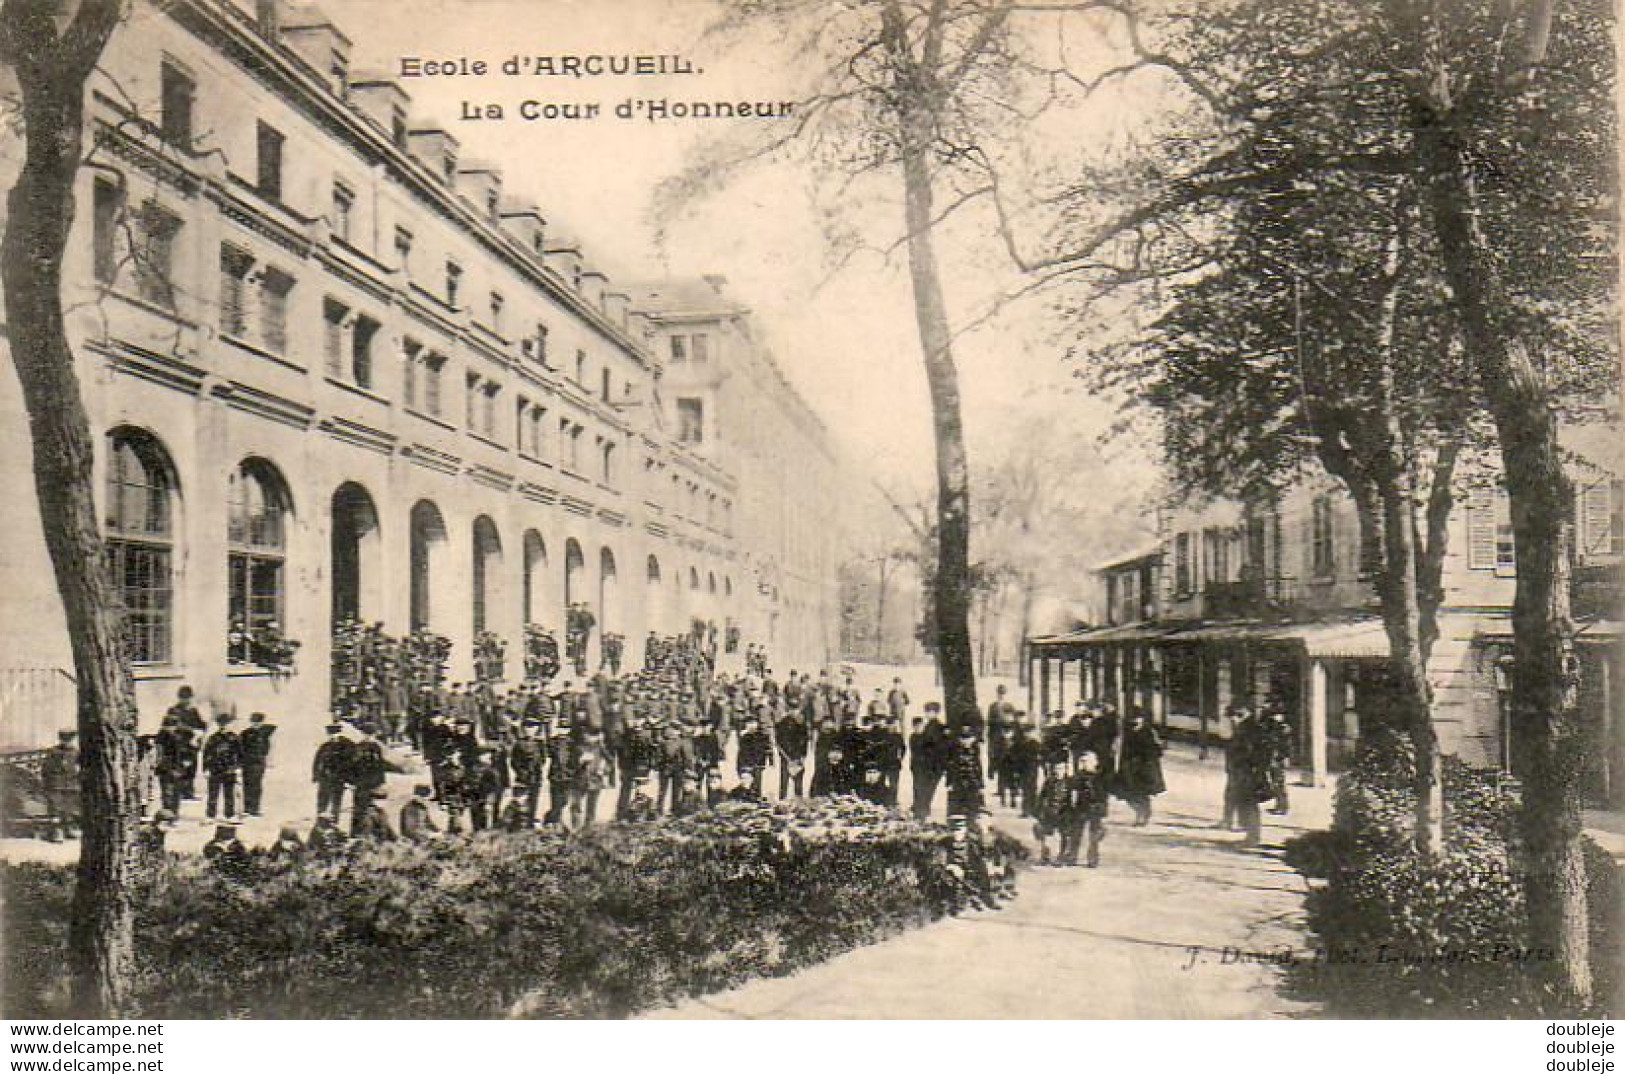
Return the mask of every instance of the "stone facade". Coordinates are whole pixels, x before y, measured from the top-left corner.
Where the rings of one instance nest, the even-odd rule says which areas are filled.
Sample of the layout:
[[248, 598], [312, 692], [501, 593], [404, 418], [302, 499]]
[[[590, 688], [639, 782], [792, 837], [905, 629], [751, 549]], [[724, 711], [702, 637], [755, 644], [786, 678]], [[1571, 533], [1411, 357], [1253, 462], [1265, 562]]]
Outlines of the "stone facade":
[[[91, 156], [82, 172], [64, 298], [93, 430], [107, 438], [97, 474], [120, 572], [139, 611], [137, 686], [144, 727], [153, 724], [183, 682], [214, 706], [267, 711], [303, 740], [325, 723], [332, 624], [350, 616], [400, 634], [420, 625], [453, 640], [451, 678], [472, 678], [472, 637], [482, 628], [507, 641], [509, 679], [519, 675], [524, 624], [543, 624], [563, 642], [565, 604], [582, 602], [594, 609], [593, 664], [604, 632], [622, 633], [634, 667], [648, 631], [684, 631], [694, 618], [741, 625], [741, 643], [768, 643], [799, 667], [823, 662], [835, 627], [833, 533], [809, 526], [795, 532], [817, 547], [785, 555], [787, 535], [757, 522], [787, 504], [828, 493], [828, 471], [813, 490], [777, 457], [734, 453], [747, 431], [703, 445], [684, 443], [658, 405], [667, 364], [656, 319], [593, 267], [579, 243], [510, 191], [492, 166], [458, 159], [455, 138], [415, 116], [398, 85], [351, 76], [348, 38], [314, 8], [241, 0], [140, 3], [112, 41], [86, 98]], [[34, 502], [26, 417], [14, 378], [0, 384], [0, 430], [6, 453], [0, 644], [7, 683], [55, 682], [72, 666]], [[275, 673], [227, 645], [234, 622], [299, 641], [291, 674]], [[60, 714], [17, 702], [8, 685], [3, 747], [16, 750], [47, 741]], [[740, 421], [802, 404], [781, 381], [766, 400], [739, 407]], [[761, 598], [768, 565], [797, 579], [769, 611]], [[0, 182], [16, 172], [19, 144], [0, 138]], [[754, 381], [739, 376], [729, 390], [748, 400]], [[808, 437], [829, 457], [811, 413]]]

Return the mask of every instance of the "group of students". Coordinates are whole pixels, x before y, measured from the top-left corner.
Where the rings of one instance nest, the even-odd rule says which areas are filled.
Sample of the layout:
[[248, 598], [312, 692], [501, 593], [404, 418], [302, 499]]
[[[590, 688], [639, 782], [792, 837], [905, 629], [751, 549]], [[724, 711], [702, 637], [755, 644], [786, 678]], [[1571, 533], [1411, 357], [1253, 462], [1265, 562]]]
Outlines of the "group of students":
[[197, 798], [197, 777], [202, 774], [206, 782], [206, 817], [232, 820], [261, 815], [265, 774], [269, 766], [275, 727], [262, 712], [251, 713], [248, 726], [238, 730], [234, 713], [228, 710], [216, 712], [212, 732], [196, 705], [191, 687], [181, 686], [174, 704], [165, 712], [160, 729], [142, 748], [150, 748], [153, 773], [158, 783], [161, 820], [173, 824], [183, 801]]

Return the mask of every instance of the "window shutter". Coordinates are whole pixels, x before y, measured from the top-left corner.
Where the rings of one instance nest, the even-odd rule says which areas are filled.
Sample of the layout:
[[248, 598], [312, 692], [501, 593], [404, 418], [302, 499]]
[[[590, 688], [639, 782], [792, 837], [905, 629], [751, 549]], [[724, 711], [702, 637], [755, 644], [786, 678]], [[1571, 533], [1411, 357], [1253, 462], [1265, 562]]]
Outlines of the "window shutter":
[[1579, 554], [1582, 562], [1606, 556], [1610, 553], [1610, 537], [1612, 506], [1611, 487], [1606, 481], [1598, 481], [1584, 488], [1580, 498], [1580, 516], [1577, 520], [1580, 541]]
[[1488, 489], [1476, 489], [1470, 495], [1466, 514], [1468, 534], [1468, 568], [1473, 569], [1494, 569], [1496, 562], [1496, 522], [1493, 495]]

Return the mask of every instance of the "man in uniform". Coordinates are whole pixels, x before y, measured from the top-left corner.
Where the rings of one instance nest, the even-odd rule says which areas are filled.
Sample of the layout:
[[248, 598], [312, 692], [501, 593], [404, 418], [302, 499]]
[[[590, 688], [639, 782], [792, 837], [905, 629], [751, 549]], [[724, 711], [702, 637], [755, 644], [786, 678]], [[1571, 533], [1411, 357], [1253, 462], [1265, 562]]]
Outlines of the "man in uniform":
[[926, 702], [924, 721], [916, 718], [914, 731], [909, 740], [909, 759], [913, 792], [912, 813], [918, 819], [926, 819], [930, 814], [938, 788], [944, 773], [950, 741], [941, 720], [941, 707], [937, 701]]
[[896, 717], [891, 717], [875, 729], [873, 741], [877, 764], [882, 774], [884, 791], [883, 804], [892, 807], [897, 807], [900, 788], [900, 776], [907, 750], [906, 741], [900, 729], [901, 725]]
[[46, 753], [41, 766], [41, 777], [47, 815], [46, 840], [59, 843], [65, 838], [73, 838], [78, 834], [79, 816], [79, 751], [75, 745], [76, 731], [62, 729], [58, 734], [58, 744]]
[[329, 738], [316, 749], [312, 766], [312, 778], [317, 787], [317, 800], [316, 811], [318, 818], [325, 816], [336, 820], [340, 812], [350, 772], [350, 761], [353, 743], [343, 735], [343, 724], [331, 723], [326, 728]]
[[275, 725], [269, 724], [263, 712], [253, 712], [250, 718], [250, 726], [241, 733], [242, 770], [244, 809], [249, 816], [261, 817], [264, 778], [271, 749], [271, 741], [276, 729]]
[[[194, 694], [190, 685], [183, 685], [178, 689], [176, 702], [166, 711], [166, 715], [174, 717], [180, 726], [192, 732], [194, 743], [207, 732], [207, 724], [193, 702]], [[196, 798], [196, 780], [199, 764], [199, 752], [194, 749], [191, 758], [191, 767], [181, 788], [181, 796], [188, 800]]]
[[533, 827], [537, 819], [546, 763], [546, 748], [540, 721], [526, 716], [509, 750], [509, 763], [512, 769], [514, 801], [521, 802], [526, 827]]
[[237, 793], [243, 758], [241, 737], [229, 726], [233, 718], [231, 712], [221, 712], [216, 716], [218, 728], [204, 743], [203, 764], [207, 777], [207, 794], [206, 817], [216, 818], [218, 808], [223, 805], [226, 818], [235, 818], [238, 814]]
[[543, 823], [553, 827], [562, 823], [565, 809], [569, 802], [572, 784], [570, 738], [570, 726], [567, 717], [561, 715], [556, 720], [549, 732], [547, 744], [549, 806]]
[[178, 815], [185, 787], [195, 766], [197, 750], [192, 731], [181, 725], [178, 716], [166, 715], [154, 741], [156, 775], [159, 783], [162, 808], [174, 815]]
[[369, 804], [373, 803], [375, 794], [383, 791], [388, 773], [400, 771], [399, 767], [387, 760], [375, 736], [369, 734], [353, 745], [349, 761], [349, 781], [353, 788], [354, 801], [352, 817], [352, 835], [358, 835], [356, 828]]
[[739, 734], [736, 769], [739, 780], [750, 786], [757, 795], [761, 794], [764, 770], [772, 761], [768, 734], [762, 729], [760, 721], [756, 716], [747, 716]]
[[779, 799], [785, 799], [793, 788], [796, 798], [805, 794], [805, 767], [810, 738], [807, 721], [799, 706], [788, 708], [784, 718], [779, 721], [774, 731], [775, 747], [779, 757]]

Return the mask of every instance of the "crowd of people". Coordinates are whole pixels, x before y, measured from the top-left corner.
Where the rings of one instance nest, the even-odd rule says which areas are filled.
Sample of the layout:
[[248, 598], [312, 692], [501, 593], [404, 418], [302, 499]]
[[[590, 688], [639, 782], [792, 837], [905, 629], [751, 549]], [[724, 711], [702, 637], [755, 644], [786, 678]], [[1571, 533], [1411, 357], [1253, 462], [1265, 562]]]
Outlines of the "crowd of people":
[[[1077, 701], [1071, 716], [1057, 710], [1034, 718], [1013, 705], [1002, 685], [985, 713], [951, 728], [935, 700], [916, 711], [901, 678], [864, 696], [850, 671], [774, 675], [763, 648], [752, 646], [742, 675], [715, 671], [715, 647], [697, 635], [647, 638], [644, 668], [622, 677], [609, 670], [550, 689], [533, 680], [505, 690], [488, 681], [446, 683], [444, 655], [428, 637], [395, 641], [371, 627], [353, 627], [344, 645], [345, 689], [334, 694], [334, 717], [312, 761], [316, 821], [305, 837], [286, 829], [278, 843], [415, 839], [497, 828], [516, 831], [553, 826], [579, 831], [607, 819], [631, 821], [691, 813], [729, 798], [851, 795], [898, 809], [907, 769], [911, 814], [927, 819], [945, 788], [948, 817], [973, 824], [988, 811], [990, 795], [1032, 821], [1042, 863], [1096, 866], [1112, 799], [1125, 801], [1136, 827], [1151, 823], [1154, 799], [1165, 792], [1163, 741], [1143, 710], [1131, 706], [1124, 718], [1110, 703]], [[197, 798], [202, 776], [205, 816], [220, 822], [210, 854], [234, 860], [235, 822], [261, 814], [265, 773], [276, 728], [259, 712], [239, 731], [233, 713], [217, 713], [212, 731], [184, 686], [156, 734], [142, 739], [160, 793], [150, 831], [172, 826], [184, 800]], [[1291, 728], [1280, 711], [1232, 706], [1222, 827], [1243, 829], [1247, 846], [1259, 841], [1263, 802], [1284, 813]], [[74, 755], [69, 731], [46, 765], [48, 808], [59, 819], [52, 838], [72, 833]], [[418, 772], [411, 796], [394, 811], [387, 808], [389, 775]]]

